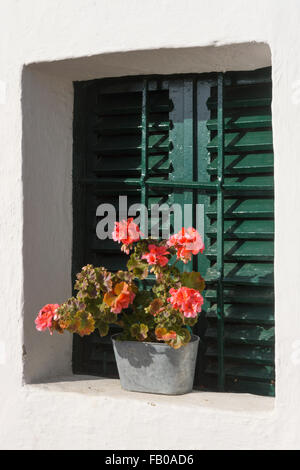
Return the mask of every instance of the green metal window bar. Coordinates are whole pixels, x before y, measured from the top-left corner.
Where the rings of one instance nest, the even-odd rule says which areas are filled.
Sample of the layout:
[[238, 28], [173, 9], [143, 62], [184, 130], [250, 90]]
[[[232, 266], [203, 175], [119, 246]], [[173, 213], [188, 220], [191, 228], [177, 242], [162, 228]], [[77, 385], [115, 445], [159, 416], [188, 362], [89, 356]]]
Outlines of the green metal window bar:
[[[148, 169], [148, 81], [146, 78], [143, 82], [142, 103], [142, 119], [141, 117], [142, 125], [141, 158], [141, 177], [140, 181], [141, 189], [141, 202], [143, 207], [148, 207], [148, 187], [147, 183]], [[147, 233], [148, 229], [148, 215], [144, 210], [142, 214], [141, 229], [142, 233]]]
[[223, 191], [224, 177], [224, 128], [223, 105], [223, 75], [221, 72], [218, 76], [218, 105], [217, 110], [218, 132], [218, 177], [217, 200], [217, 271], [218, 275], [217, 294], [217, 327], [218, 349], [218, 385], [219, 391], [224, 391], [225, 374], [224, 367], [224, 319], [223, 312], [224, 306], [223, 289], [224, 267], [224, 195]]

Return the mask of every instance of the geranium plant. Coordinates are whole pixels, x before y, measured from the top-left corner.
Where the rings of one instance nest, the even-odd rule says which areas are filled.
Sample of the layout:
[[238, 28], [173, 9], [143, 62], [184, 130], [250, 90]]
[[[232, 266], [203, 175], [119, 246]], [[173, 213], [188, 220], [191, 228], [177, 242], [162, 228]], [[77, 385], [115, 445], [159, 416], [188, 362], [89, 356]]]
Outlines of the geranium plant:
[[[102, 267], [86, 266], [78, 273], [75, 288], [77, 295], [69, 299], [61, 305], [55, 304], [48, 304], [40, 310], [35, 322], [39, 331], [49, 330], [51, 335], [54, 331], [62, 333], [66, 330], [81, 336], [88, 335], [97, 330], [101, 336], [107, 335], [111, 324], [119, 325], [123, 330], [119, 337], [120, 340], [152, 342], [164, 342], [176, 349], [188, 343], [191, 338], [190, 329], [197, 321], [203, 302], [202, 292], [205, 286], [204, 280], [198, 272], [181, 273], [176, 265], [178, 261], [186, 263], [195, 255], [204, 250], [204, 245], [200, 235], [194, 228], [183, 229], [167, 240], [143, 239], [139, 228], [131, 218], [126, 221], [116, 222], [115, 229], [112, 234], [113, 240], [121, 244], [121, 250], [130, 255], [127, 265], [127, 270], [112, 273]], [[141, 281], [148, 277], [150, 272], [154, 279], [152, 288], [147, 290]], [[175, 262], [171, 261], [176, 256]]]

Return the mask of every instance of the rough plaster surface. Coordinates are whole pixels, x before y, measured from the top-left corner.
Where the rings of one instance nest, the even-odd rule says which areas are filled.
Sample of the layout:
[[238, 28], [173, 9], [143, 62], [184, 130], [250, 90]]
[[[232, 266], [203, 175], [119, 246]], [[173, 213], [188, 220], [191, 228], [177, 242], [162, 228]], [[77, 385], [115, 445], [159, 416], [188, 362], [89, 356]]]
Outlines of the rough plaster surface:
[[[0, 448], [185, 448], [189, 449], [230, 448], [300, 448], [299, 409], [300, 366], [295, 345], [300, 338], [300, 249], [299, 238], [300, 222], [299, 147], [300, 37], [299, 33], [300, 7], [298, 0], [231, 0], [225, 3], [221, 0], [152, 0], [99, 0], [2, 0], [0, 6], [0, 83], [5, 92], [0, 103], [0, 180], [1, 211], [0, 226], [1, 304], [0, 342], [6, 356], [0, 360]], [[71, 338], [66, 336], [52, 338], [35, 333], [32, 321], [38, 308], [48, 301], [60, 301], [70, 294], [71, 239], [72, 81], [107, 76], [147, 73], [164, 73], [258, 68], [272, 63], [273, 81], [273, 128], [274, 132], [276, 233], [275, 248], [276, 340], [276, 400], [261, 397], [196, 393], [186, 397], [149, 397], [122, 392], [116, 382], [80, 378], [53, 383], [53, 377], [70, 374]], [[24, 385], [47, 378], [52, 378], [49, 385]]]

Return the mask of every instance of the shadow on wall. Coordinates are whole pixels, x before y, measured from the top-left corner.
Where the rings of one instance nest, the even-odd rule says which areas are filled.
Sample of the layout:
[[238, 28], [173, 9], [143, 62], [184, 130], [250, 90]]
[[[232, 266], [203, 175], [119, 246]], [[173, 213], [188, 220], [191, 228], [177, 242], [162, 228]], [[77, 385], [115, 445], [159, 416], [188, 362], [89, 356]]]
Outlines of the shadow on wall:
[[197, 73], [237, 70], [251, 70], [271, 66], [271, 52], [269, 46], [264, 43], [249, 42], [251, 43], [223, 45], [215, 45], [203, 47], [175, 48], [166, 48], [150, 50], [140, 50], [125, 52], [104, 53], [99, 55], [36, 64], [32, 65], [44, 73], [59, 76], [74, 81], [86, 80], [109, 77], [120, 76], [152, 74]]
[[71, 350], [72, 338], [67, 334], [50, 336], [47, 332], [39, 333], [35, 330], [34, 319], [39, 309], [46, 303], [60, 303], [71, 294], [71, 245], [72, 223], [71, 191], [72, 187], [72, 117], [73, 95], [71, 81], [51, 77], [37, 70], [26, 67], [23, 72], [22, 89], [23, 135], [23, 185], [24, 225], [23, 229], [24, 305], [24, 377], [26, 382], [35, 382], [44, 378], [71, 372]]

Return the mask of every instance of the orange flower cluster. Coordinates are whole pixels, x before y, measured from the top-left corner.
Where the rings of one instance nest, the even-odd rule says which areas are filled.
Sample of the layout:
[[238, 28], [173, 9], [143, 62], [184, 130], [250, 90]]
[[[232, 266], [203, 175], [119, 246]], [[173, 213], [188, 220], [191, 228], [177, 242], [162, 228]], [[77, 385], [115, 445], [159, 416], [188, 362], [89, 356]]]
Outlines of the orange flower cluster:
[[111, 307], [111, 311], [116, 314], [120, 314], [123, 309], [129, 308], [130, 303], [131, 305], [135, 297], [135, 293], [131, 290], [129, 285], [125, 282], [121, 282], [117, 283], [111, 291], [105, 294], [103, 299], [104, 303]]
[[161, 341], [165, 341], [176, 340], [177, 336], [176, 332], [172, 330], [168, 331], [167, 330], [166, 328], [158, 328], [160, 327], [156, 328], [155, 332], [157, 340]]

